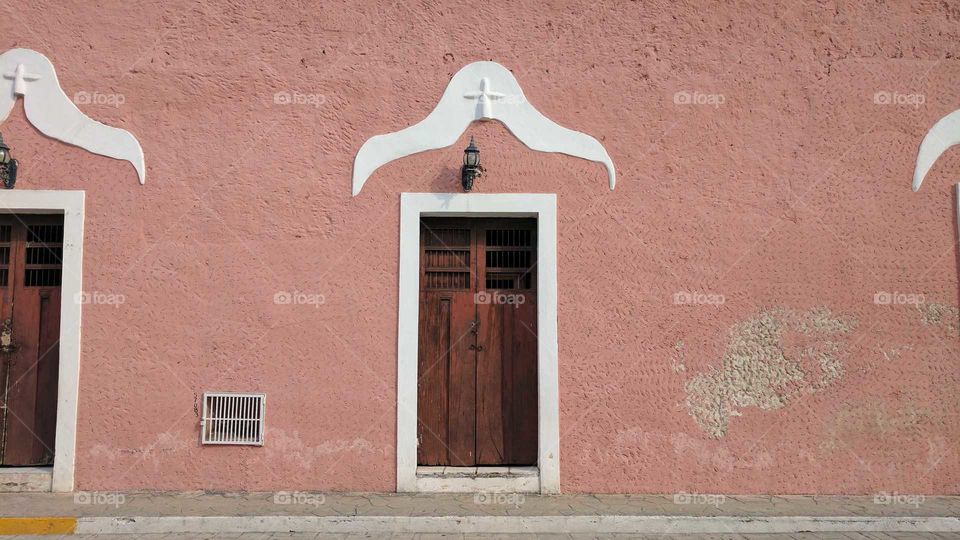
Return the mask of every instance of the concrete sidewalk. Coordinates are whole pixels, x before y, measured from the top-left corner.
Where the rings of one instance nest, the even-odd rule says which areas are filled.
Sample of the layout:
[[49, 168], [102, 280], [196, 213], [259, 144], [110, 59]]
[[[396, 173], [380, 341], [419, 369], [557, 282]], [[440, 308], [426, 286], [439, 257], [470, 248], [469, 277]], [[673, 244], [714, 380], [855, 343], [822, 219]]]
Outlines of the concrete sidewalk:
[[72, 494], [14, 493], [0, 495], [0, 534], [118, 534], [129, 535], [171, 533], [231, 534], [256, 533], [415, 534], [419, 533], [488, 534], [737, 534], [826, 532], [960, 533], [960, 497], [912, 497], [733, 496], [686, 494], [663, 496], [607, 495], [542, 496], [526, 494], [329, 494], [300, 492], [212, 494], [208, 493], [80, 492]]

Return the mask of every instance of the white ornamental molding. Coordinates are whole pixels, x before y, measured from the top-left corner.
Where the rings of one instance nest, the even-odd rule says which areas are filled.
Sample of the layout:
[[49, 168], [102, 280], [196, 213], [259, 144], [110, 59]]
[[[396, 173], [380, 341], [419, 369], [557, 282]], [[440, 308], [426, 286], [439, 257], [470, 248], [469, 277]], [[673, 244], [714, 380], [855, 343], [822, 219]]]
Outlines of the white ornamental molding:
[[30, 123], [46, 136], [83, 148], [93, 153], [130, 162], [135, 167], [141, 184], [145, 183], [145, 167], [143, 151], [137, 139], [128, 131], [108, 126], [91, 119], [78, 109], [61, 88], [53, 64], [43, 54], [29, 49], [11, 49], [0, 55], [0, 123], [6, 120], [19, 96], [23, 96], [26, 116]]
[[600, 142], [591, 136], [565, 128], [548, 119], [528, 102], [512, 73], [497, 62], [484, 61], [468, 64], [454, 75], [434, 110], [420, 122], [397, 132], [372, 137], [364, 143], [356, 155], [353, 172], [353, 196], [358, 195], [371, 174], [382, 166], [394, 160], [421, 152], [447, 147], [455, 143], [473, 121], [496, 120], [504, 124], [514, 136], [534, 151], [560, 153], [600, 163], [606, 166], [610, 190], [615, 189], [616, 177], [613, 162]]
[[912, 185], [912, 191], [918, 191], [925, 177], [939, 157], [952, 146], [960, 144], [960, 110], [956, 110], [940, 119], [928, 132], [920, 144]]
[[[960, 108], [940, 119], [927, 133], [920, 145], [911, 188], [914, 192], [918, 191], [925, 177], [939, 157], [949, 148], [960, 143]], [[960, 182], [955, 187], [955, 194], [957, 209], [957, 216], [956, 221], [958, 233], [960, 235]]]

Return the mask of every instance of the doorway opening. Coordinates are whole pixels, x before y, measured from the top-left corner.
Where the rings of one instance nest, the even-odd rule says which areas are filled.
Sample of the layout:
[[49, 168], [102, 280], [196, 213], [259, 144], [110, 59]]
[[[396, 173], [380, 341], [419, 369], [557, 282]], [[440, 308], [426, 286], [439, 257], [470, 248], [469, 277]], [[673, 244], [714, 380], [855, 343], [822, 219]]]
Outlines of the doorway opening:
[[53, 466], [56, 431], [63, 244], [63, 215], [2, 215], [0, 219], [0, 467]]
[[55, 451], [59, 375], [61, 292], [64, 228], [62, 215], [30, 215], [0, 214], [0, 472], [5, 490], [24, 491], [47, 491], [51, 488]]
[[465, 194], [407, 193], [401, 194], [397, 396], [397, 491], [402, 492], [474, 492], [481, 491], [559, 493], [559, 393], [557, 315], [557, 199], [555, 194]]
[[68, 492], [74, 489], [80, 346], [81, 306], [84, 302], [82, 278], [84, 191], [2, 190], [0, 194], [0, 355], [0, 491], [43, 491]]
[[536, 219], [524, 218], [426, 218], [421, 219], [421, 255], [418, 366], [418, 466], [475, 467], [496, 466], [533, 467], [537, 461], [537, 358]]

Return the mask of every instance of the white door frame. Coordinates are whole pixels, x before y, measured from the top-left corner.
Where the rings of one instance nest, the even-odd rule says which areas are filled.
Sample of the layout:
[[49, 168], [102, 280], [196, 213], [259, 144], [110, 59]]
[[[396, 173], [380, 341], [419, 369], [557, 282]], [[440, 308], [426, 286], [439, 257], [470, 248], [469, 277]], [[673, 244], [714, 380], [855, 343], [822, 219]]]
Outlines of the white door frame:
[[55, 492], [69, 492], [75, 489], [75, 468], [76, 437], [80, 349], [83, 233], [85, 191], [21, 190], [0, 190], [0, 213], [39, 214], [62, 214], [64, 218], [64, 229], [61, 292], [61, 310], [59, 352], [58, 396], [56, 420], [56, 436], [51, 489]]
[[[398, 492], [414, 492], [429, 489], [417, 482], [417, 411], [419, 311], [420, 217], [425, 216], [470, 217], [533, 217], [537, 219], [538, 257], [537, 262], [538, 354], [538, 455], [539, 491], [546, 494], [560, 493], [559, 458], [559, 397], [558, 372], [557, 295], [557, 215], [555, 194], [469, 194], [401, 193], [398, 343], [397, 486]], [[485, 487], [497, 490], [497, 485], [488, 483]], [[512, 484], [506, 480], [503, 485], [508, 489]]]

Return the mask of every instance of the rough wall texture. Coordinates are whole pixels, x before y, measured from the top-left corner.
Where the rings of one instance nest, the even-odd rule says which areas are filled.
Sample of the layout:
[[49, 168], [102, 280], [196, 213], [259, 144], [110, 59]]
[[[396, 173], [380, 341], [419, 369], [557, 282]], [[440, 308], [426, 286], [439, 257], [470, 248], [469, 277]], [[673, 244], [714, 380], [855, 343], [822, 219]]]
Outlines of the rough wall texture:
[[[487, 172], [476, 189], [481, 192], [556, 192], [559, 199], [561, 474], [565, 492], [834, 493], [960, 493], [960, 386], [957, 237], [952, 191], [960, 150], [940, 159], [918, 194], [909, 191], [917, 144], [936, 119], [960, 106], [960, 3], [942, 2], [772, 2], [705, 5], [701, 2], [258, 2], [14, 2], [0, 5], [0, 47], [35, 48], [52, 58], [67, 94], [86, 93], [85, 113], [138, 134], [146, 151], [149, 181], [141, 188], [130, 166], [43, 138], [16, 109], [2, 129], [22, 163], [19, 189], [85, 189], [87, 193], [84, 288], [124, 296], [123, 305], [85, 305], [77, 467], [79, 489], [310, 489], [391, 491], [395, 485], [396, 342], [399, 192], [457, 190], [457, 166], [470, 133], [480, 142]], [[474, 60], [495, 60], [512, 69], [531, 102], [551, 119], [600, 138], [619, 167], [618, 189], [609, 193], [602, 166], [527, 150], [499, 124], [476, 125], [454, 147], [396, 161], [374, 174], [359, 197], [350, 198], [351, 159], [365, 138], [417, 122], [431, 110], [453, 72]], [[210, 389], [267, 392], [268, 440], [264, 448], [199, 448], [198, 395]], [[277, 305], [273, 295], [281, 291], [323, 295], [323, 305]], [[297, 104], [275, 103], [276, 92], [287, 92]]]

